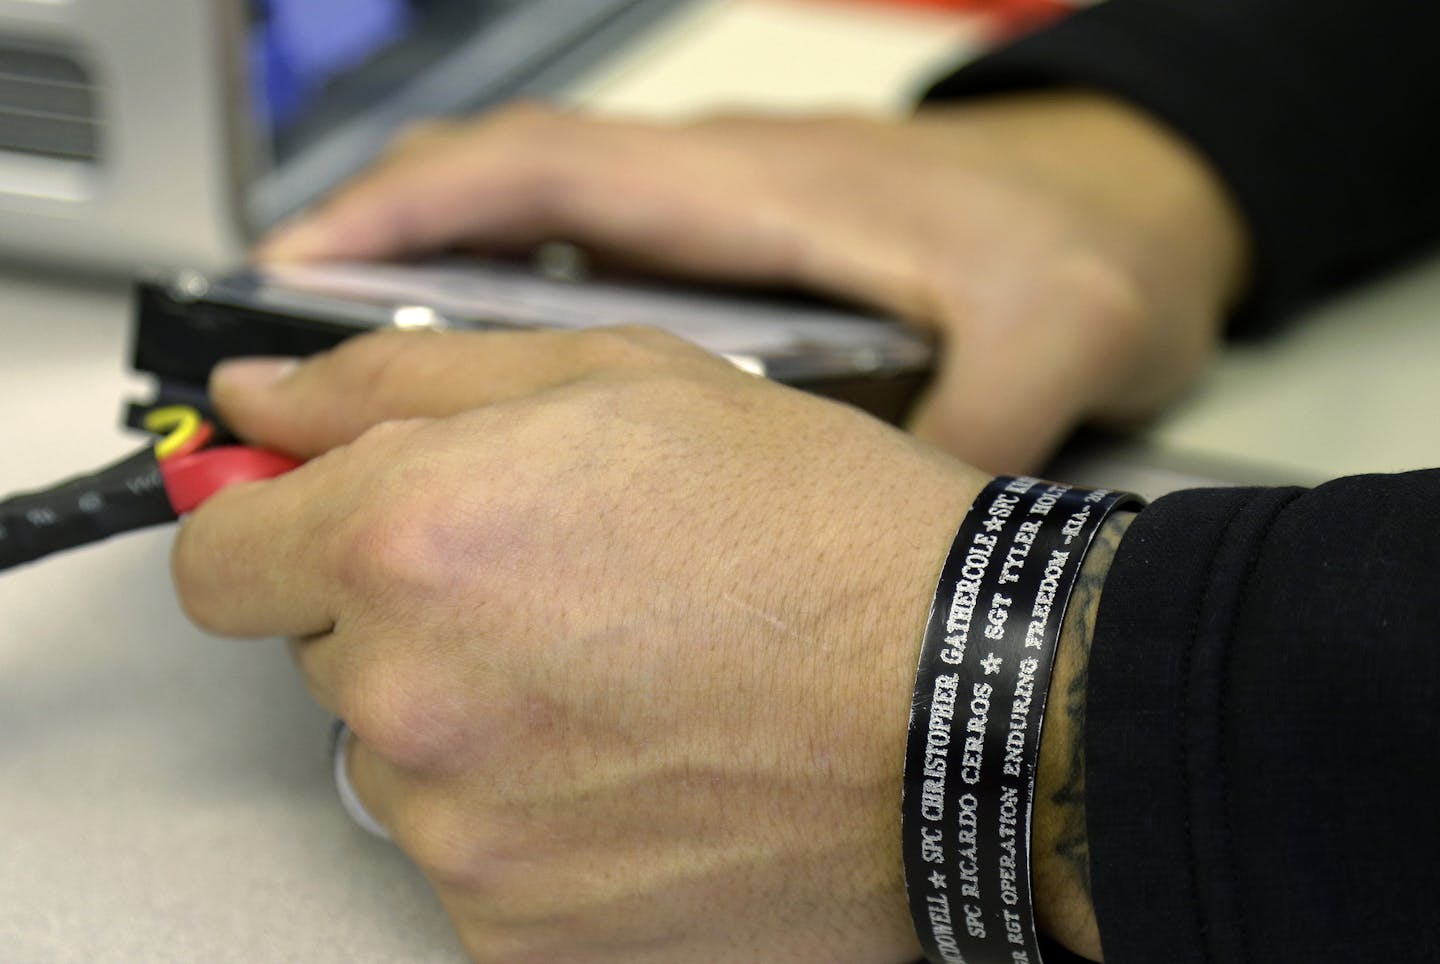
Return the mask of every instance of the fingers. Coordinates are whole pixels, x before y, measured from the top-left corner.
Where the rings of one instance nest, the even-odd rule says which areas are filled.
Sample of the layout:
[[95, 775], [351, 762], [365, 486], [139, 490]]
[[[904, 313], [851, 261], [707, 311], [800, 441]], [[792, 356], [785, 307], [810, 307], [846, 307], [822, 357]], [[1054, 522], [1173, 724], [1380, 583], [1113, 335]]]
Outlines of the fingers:
[[946, 344], [930, 385], [912, 412], [906, 428], [918, 437], [985, 470], [998, 473], [1024, 473], [1038, 471], [1079, 418], [1080, 405], [1075, 397], [1066, 394], [1062, 384], [1067, 374], [1063, 365], [1041, 364], [1038, 360], [1026, 359], [1011, 345], [995, 351], [959, 334]]
[[303, 361], [280, 359], [238, 359], [221, 364], [212, 375], [209, 391], [220, 415], [237, 434], [253, 443], [306, 460], [350, 442], [380, 422], [405, 418], [448, 415], [476, 404], [483, 398], [484, 373], [466, 369], [474, 352], [449, 353], [456, 340], [442, 334], [396, 333], [353, 339], [334, 350]]
[[239, 435], [251, 442], [306, 459], [354, 440], [378, 423], [404, 419], [439, 418], [480, 406], [523, 397], [575, 381], [600, 370], [668, 363], [681, 358], [708, 359], [706, 353], [672, 336], [646, 329], [606, 328], [572, 332], [541, 331], [476, 333], [386, 332], [352, 339], [333, 351], [299, 362], [276, 359], [250, 359], [227, 362], [216, 369], [209, 389], [221, 416]]
[[245, 439], [313, 461], [282, 478], [221, 492], [186, 520], [176, 544], [173, 569], [182, 604], [197, 624], [217, 634], [236, 636], [305, 636], [328, 632], [345, 612], [363, 611], [389, 593], [411, 588], [428, 571], [426, 558], [401, 560], [393, 543], [397, 528], [414, 527], [414, 466], [434, 456], [437, 444], [424, 434], [431, 418], [535, 394], [603, 372], [609, 377], [679, 366], [713, 366], [716, 372], [739, 378], [728, 365], [680, 339], [649, 329], [609, 328], [575, 332], [387, 333], [354, 339], [334, 351], [294, 365], [273, 360], [248, 360], [216, 372], [212, 392], [221, 414]]
[[333, 529], [341, 503], [324, 467], [313, 463], [274, 480], [236, 486], [218, 493], [183, 522], [172, 555], [172, 570], [180, 603], [194, 623], [215, 634], [235, 637], [306, 636], [329, 632], [338, 619], [340, 595], [332, 581], [329, 547], [313, 534]]
[[564, 166], [556, 167], [557, 143], [545, 120], [550, 112], [528, 104], [499, 113], [480, 124], [431, 123], [400, 137], [375, 166], [349, 183], [317, 209], [278, 230], [255, 251], [260, 260], [379, 260], [441, 249], [472, 237], [522, 244], [544, 228], [541, 220]]
[[371, 260], [401, 258], [465, 245], [488, 251], [523, 251], [545, 240], [566, 240], [589, 247], [602, 256], [651, 269], [720, 280], [763, 282], [795, 281], [805, 259], [799, 251], [809, 234], [782, 193], [771, 190], [769, 171], [784, 148], [785, 125], [760, 121], [719, 125], [667, 126], [596, 119], [522, 103], [469, 122], [433, 126], [402, 140], [381, 162], [311, 213], [273, 235], [255, 253], [262, 260]]

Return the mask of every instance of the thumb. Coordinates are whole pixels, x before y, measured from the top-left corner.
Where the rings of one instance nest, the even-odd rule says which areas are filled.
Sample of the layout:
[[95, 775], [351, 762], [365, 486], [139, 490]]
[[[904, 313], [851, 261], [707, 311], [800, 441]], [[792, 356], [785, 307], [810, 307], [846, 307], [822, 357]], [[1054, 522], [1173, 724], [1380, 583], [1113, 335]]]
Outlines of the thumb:
[[296, 358], [270, 357], [247, 357], [223, 361], [212, 371], [208, 390], [220, 419], [239, 437], [249, 443], [307, 460], [359, 436], [366, 427], [357, 422], [346, 425], [353, 410], [339, 401], [341, 393], [314, 376], [305, 362]]
[[1175, 352], [1156, 345], [1154, 312], [1139, 295], [1131, 281], [1105, 261], [1079, 257], [1062, 262], [1021, 286], [998, 286], [949, 312], [936, 378], [916, 408], [909, 426], [918, 436], [984, 469], [1006, 472], [1041, 471], [1068, 433], [1110, 399], [1124, 396], [1155, 370], [1173, 368]]
[[[1003, 311], [952, 329], [944, 339], [935, 377], [912, 413], [907, 427], [917, 436], [981, 468], [995, 472], [1024, 473], [1041, 471], [1068, 434], [1092, 412], [1098, 398], [1120, 381], [1133, 350], [1106, 319], [1077, 301], [1045, 298], [1012, 307], [1010, 318]], [[1046, 319], [1042, 325], [1020, 323], [1026, 316]]]
[[1026, 473], [1039, 470], [1080, 418], [1074, 399], [1053, 382], [1022, 366], [1004, 364], [976, 365], [957, 349], [946, 352], [932, 382], [910, 416], [907, 427], [914, 435], [980, 468], [993, 472]]
[[546, 200], [564, 154], [550, 149], [542, 128], [552, 112], [537, 107], [516, 105], [472, 124], [431, 122], [401, 134], [375, 165], [353, 178], [319, 206], [277, 227], [257, 248], [252, 256], [258, 261], [382, 260], [442, 250], [470, 238], [490, 240], [494, 246], [525, 248], [547, 237]]
[[522, 398], [580, 380], [597, 372], [672, 366], [680, 362], [714, 364], [729, 372], [729, 366], [681, 339], [656, 330], [623, 326], [574, 330], [537, 330], [453, 332], [386, 330], [352, 338], [331, 351], [303, 360], [275, 358], [234, 359], [217, 366], [210, 379], [210, 394], [222, 419], [243, 439], [305, 460], [354, 440], [378, 423], [403, 419], [441, 418], [477, 407]]
[[220, 363], [211, 374], [209, 391], [219, 416], [238, 436], [253, 443], [306, 460], [354, 440], [379, 422], [418, 417], [442, 417], [482, 402], [466, 370], [469, 352], [457, 352], [452, 342], [461, 340], [434, 333], [386, 333], [353, 338], [333, 350], [304, 359], [269, 357], [239, 358]]

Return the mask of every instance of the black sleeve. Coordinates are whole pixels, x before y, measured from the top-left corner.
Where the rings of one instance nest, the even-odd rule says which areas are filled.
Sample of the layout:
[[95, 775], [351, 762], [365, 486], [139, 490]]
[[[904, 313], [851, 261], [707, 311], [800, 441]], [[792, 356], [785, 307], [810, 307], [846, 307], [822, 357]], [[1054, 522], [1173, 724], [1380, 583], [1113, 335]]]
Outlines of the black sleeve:
[[1070, 86], [1109, 91], [1141, 107], [1189, 139], [1211, 162], [1234, 196], [1247, 222], [1254, 245], [1254, 285], [1239, 320], [1248, 325], [1273, 321], [1334, 288], [1425, 250], [1440, 240], [1440, 67], [1440, 2], [1423, 0], [1108, 0], [967, 66], [934, 86], [927, 97], [941, 99], [1039, 87]]
[[1094, 895], [1106, 960], [1112, 964], [1231, 962], [1440, 962], [1440, 513], [1440, 469], [1401, 475], [1355, 477], [1308, 490], [1196, 490], [1165, 497], [1140, 514], [1122, 542], [1104, 589], [1092, 652], [1087, 697], [1087, 801]]

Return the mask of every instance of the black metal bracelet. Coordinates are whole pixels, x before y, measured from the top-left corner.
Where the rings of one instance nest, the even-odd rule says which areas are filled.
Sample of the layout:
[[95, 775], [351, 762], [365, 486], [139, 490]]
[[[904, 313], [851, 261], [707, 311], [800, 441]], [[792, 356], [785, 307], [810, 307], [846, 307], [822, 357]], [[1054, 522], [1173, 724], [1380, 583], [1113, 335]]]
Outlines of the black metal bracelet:
[[1111, 511], [1144, 505], [1133, 494], [1081, 489], [1030, 478], [1001, 476], [992, 481], [975, 500], [960, 527], [942, 571], [919, 660], [908, 736], [902, 817], [904, 862], [908, 899], [917, 934], [928, 959], [946, 964], [1041, 964], [1031, 896], [1030, 863], [1031, 816], [1044, 711], [1054, 657], [1067, 603], [1092, 538]]

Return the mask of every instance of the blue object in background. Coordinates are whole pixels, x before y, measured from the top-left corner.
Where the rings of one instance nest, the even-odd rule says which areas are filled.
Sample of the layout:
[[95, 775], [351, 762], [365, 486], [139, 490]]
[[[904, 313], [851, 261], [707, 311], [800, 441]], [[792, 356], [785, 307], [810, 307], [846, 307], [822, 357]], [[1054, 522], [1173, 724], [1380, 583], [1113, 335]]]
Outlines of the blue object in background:
[[252, 31], [250, 49], [252, 92], [260, 121], [273, 132], [299, 117], [328, 80], [357, 66], [406, 34], [414, 20], [408, 0], [252, 0]]

